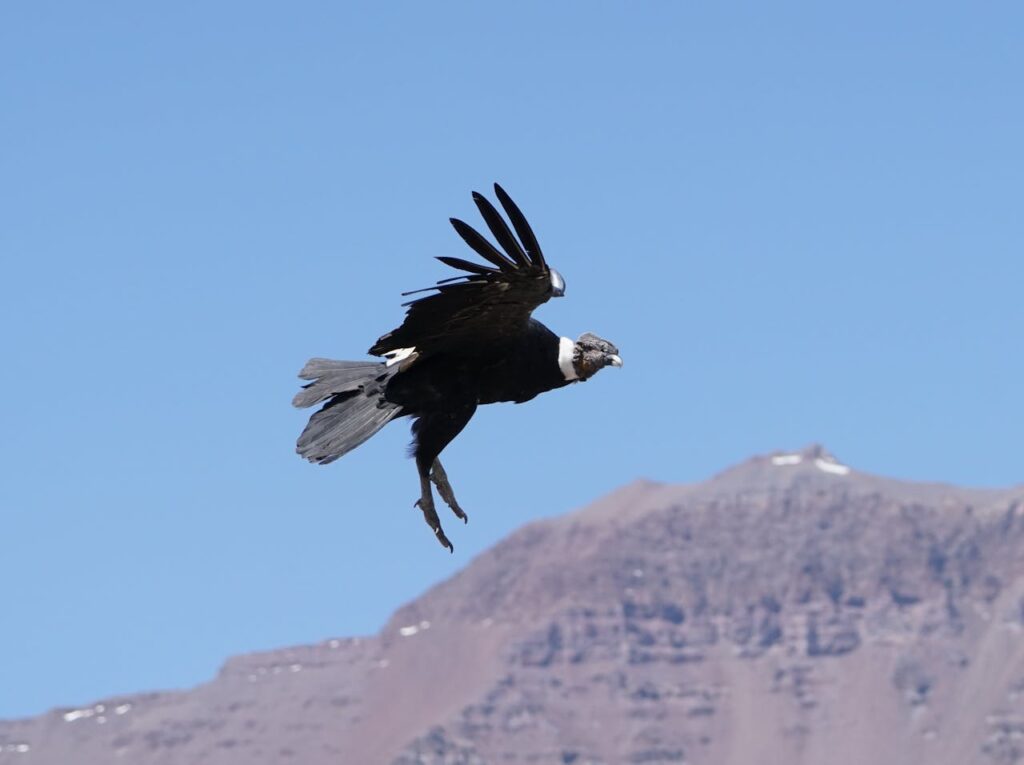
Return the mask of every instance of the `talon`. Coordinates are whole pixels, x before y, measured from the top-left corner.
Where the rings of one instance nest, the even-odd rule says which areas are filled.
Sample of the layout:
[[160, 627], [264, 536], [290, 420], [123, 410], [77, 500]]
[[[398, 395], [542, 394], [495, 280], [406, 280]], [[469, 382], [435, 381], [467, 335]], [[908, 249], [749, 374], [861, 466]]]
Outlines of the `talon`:
[[460, 507], [456, 499], [452, 488], [445, 472], [439, 460], [435, 460], [429, 476], [430, 480], [436, 485], [440, 496], [458, 518], [462, 519], [464, 523], [468, 523], [468, 516], [464, 510]]
[[440, 543], [449, 550], [450, 553], [454, 554], [454, 547], [452, 543], [448, 539], [444, 533], [442, 527], [437, 527], [434, 531]]

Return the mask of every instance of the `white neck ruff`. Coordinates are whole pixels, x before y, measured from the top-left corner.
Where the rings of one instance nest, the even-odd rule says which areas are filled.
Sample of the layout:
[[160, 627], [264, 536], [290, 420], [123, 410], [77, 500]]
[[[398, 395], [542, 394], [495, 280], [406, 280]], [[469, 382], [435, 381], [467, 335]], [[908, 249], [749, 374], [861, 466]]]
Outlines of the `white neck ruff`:
[[566, 337], [560, 337], [558, 363], [565, 379], [569, 381], [579, 379], [574, 367], [573, 362], [574, 349], [575, 345], [574, 341]]

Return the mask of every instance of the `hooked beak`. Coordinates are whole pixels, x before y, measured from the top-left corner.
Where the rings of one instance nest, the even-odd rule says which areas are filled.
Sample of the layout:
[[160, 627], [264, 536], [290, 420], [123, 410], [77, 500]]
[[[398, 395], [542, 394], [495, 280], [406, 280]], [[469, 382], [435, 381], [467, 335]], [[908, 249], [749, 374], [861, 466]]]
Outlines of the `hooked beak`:
[[607, 357], [608, 359], [608, 363], [612, 366], [620, 368], [623, 366], [623, 362], [621, 358], [617, 355], [611, 355]]

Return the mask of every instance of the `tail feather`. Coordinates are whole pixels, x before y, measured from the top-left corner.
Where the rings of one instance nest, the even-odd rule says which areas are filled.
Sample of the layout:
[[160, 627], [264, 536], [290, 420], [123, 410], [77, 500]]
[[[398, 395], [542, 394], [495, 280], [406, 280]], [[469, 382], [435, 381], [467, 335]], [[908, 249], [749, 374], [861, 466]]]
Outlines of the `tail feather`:
[[402, 414], [401, 407], [384, 400], [383, 391], [388, 379], [397, 371], [381, 362], [353, 362], [311, 359], [299, 374], [302, 379], [313, 380], [293, 398], [293, 406], [307, 407], [324, 400], [328, 400], [321, 410], [313, 415], [297, 441], [296, 452], [311, 462], [326, 464], [339, 458], [364, 442], [391, 420]]
[[305, 408], [325, 400], [338, 393], [356, 389], [368, 379], [372, 380], [384, 371], [384, 364], [380, 362], [348, 361], [337, 361], [319, 358], [313, 358], [308, 361], [298, 375], [301, 379], [314, 381], [307, 384], [293, 399], [293, 406]]

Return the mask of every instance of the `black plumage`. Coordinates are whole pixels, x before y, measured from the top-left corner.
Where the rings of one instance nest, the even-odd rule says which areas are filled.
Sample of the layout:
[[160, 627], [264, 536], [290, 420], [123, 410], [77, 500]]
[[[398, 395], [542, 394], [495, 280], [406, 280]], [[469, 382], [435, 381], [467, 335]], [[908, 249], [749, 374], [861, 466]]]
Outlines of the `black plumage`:
[[495, 183], [495, 193], [513, 228], [484, 196], [474, 192], [473, 199], [499, 248], [462, 220], [450, 219], [457, 233], [487, 264], [442, 255], [438, 260], [465, 273], [437, 282], [436, 286], [403, 294], [431, 293], [408, 302], [402, 325], [379, 338], [368, 353], [387, 359], [383, 362], [310, 360], [298, 376], [310, 382], [294, 397], [293, 405], [304, 408], [325, 401], [298, 439], [297, 452], [310, 461], [326, 465], [358, 446], [397, 416], [413, 416], [413, 451], [422, 491], [417, 504], [441, 543], [452, 550], [434, 507], [431, 480], [454, 513], [465, 521], [438, 456], [471, 419], [478, 405], [506, 401], [522, 403], [546, 391], [587, 379], [605, 366], [622, 364], [615, 346], [587, 332], [574, 342], [556, 335], [530, 315], [547, 300], [564, 294], [565, 281], [549, 267], [527, 219], [503, 189]]

